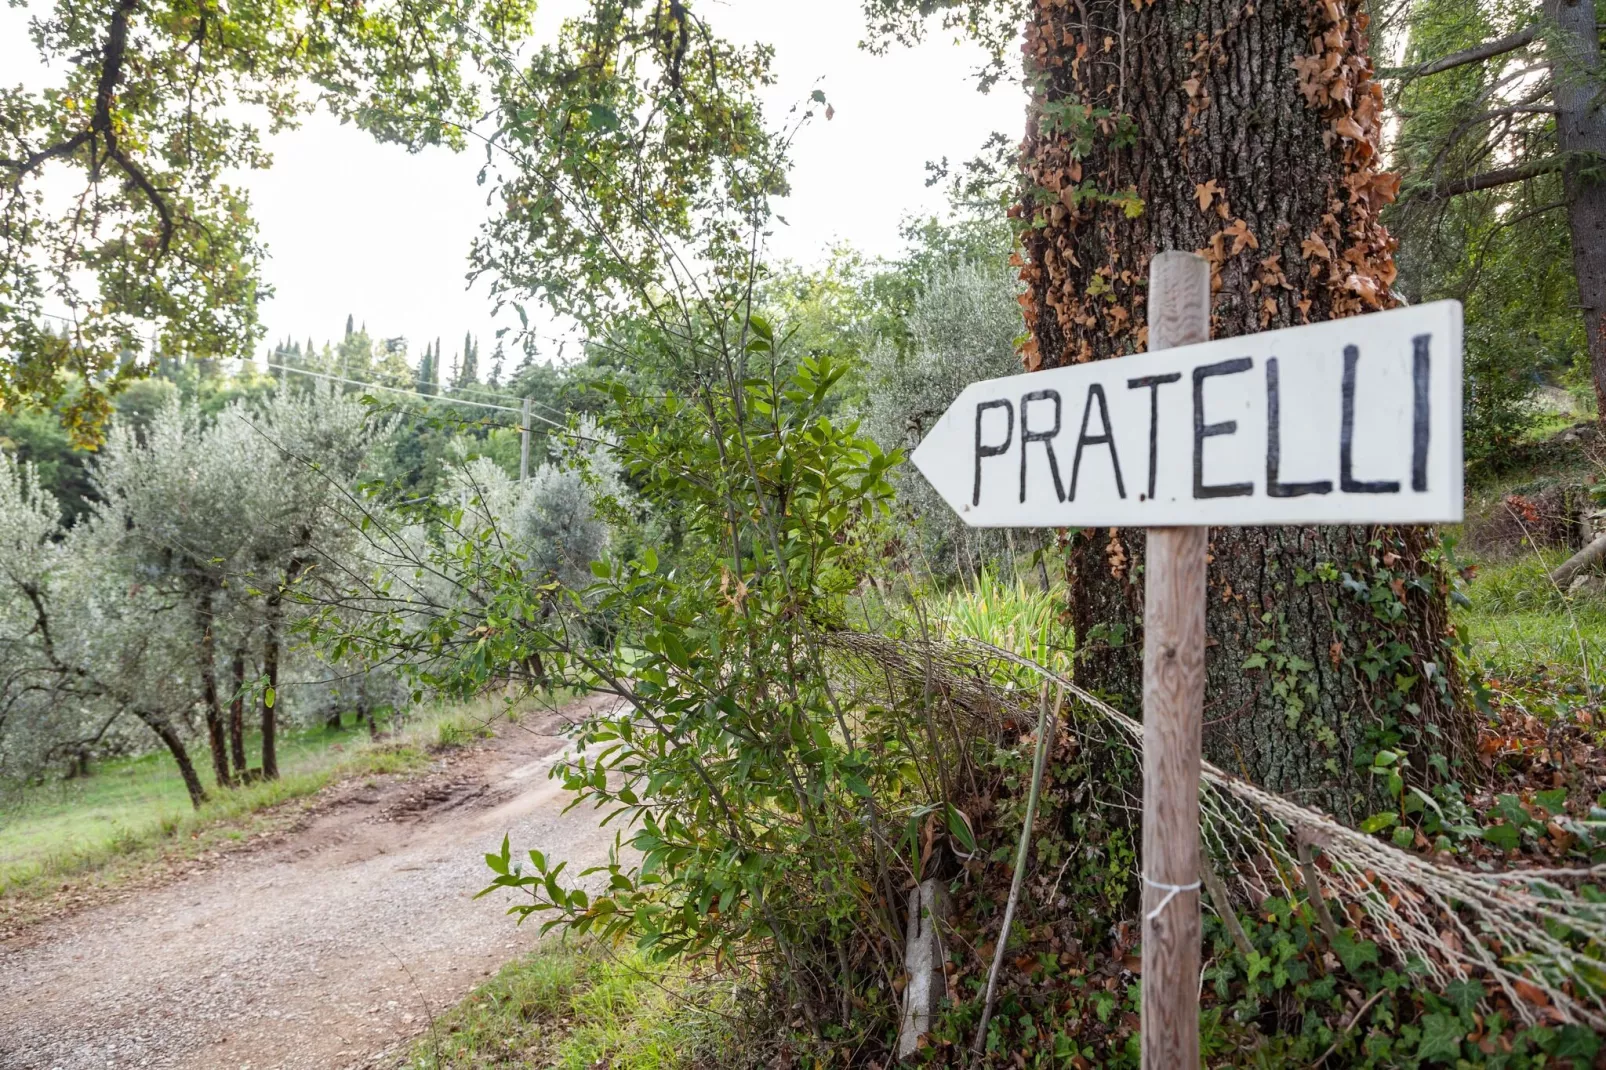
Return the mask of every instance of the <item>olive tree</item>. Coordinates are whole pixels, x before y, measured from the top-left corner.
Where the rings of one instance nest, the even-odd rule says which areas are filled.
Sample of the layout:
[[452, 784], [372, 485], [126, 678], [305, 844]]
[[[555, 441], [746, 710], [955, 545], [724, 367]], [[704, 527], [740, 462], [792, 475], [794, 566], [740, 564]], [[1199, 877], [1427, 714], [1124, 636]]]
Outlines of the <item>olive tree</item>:
[[[934, 267], [924, 279], [907, 316], [908, 345], [901, 347], [884, 338], [869, 349], [867, 374], [871, 385], [864, 408], [864, 429], [885, 449], [913, 450], [964, 387], [978, 380], [1019, 373], [1016, 342], [1025, 330], [1018, 304], [1019, 285], [1001, 257], [994, 261], [968, 261]], [[890, 475], [901, 505], [915, 516], [923, 565], [936, 575], [972, 575], [1007, 552], [1006, 535], [996, 530], [968, 528], [917, 471], [905, 466]]]

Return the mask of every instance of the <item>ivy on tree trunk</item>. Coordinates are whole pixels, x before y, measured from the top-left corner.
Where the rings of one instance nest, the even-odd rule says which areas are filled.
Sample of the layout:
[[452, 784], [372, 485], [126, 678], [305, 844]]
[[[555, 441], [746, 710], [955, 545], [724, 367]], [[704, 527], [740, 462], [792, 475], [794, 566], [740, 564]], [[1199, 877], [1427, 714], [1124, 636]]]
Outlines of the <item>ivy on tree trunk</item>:
[[[1165, 249], [1194, 250], [1212, 264], [1212, 336], [1227, 337], [1384, 309], [1395, 305], [1393, 243], [1377, 215], [1398, 191], [1398, 178], [1379, 169], [1378, 144], [1384, 98], [1367, 59], [1365, 10], [1333, 0], [1213, 0], [1187, 5], [1128, 0], [1033, 0], [1024, 43], [1032, 102], [1023, 150], [1024, 198], [1012, 212], [1023, 234], [1020, 264], [1029, 337], [1021, 355], [1028, 371], [1143, 352], [1147, 274], [1151, 255]], [[1401, 732], [1399, 743], [1422, 759], [1464, 747], [1471, 728], [1457, 708], [1445, 577], [1432, 534], [1413, 528], [1286, 528], [1213, 530], [1209, 588], [1205, 753], [1209, 760], [1271, 788], [1351, 815], [1369, 793], [1366, 774], [1355, 767], [1376, 726]], [[1070, 540], [1071, 615], [1080, 648], [1079, 681], [1140, 709], [1143, 535], [1139, 530], [1082, 531]]]

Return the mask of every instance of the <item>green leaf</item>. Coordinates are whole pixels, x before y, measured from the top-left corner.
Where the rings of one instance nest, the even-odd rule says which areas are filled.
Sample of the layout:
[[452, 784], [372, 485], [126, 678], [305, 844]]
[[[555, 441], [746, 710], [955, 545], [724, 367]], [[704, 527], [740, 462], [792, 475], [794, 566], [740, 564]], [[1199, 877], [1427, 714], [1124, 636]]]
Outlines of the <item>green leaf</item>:
[[276, 694], [275, 688], [271, 686], [267, 686], [264, 691], [264, 703], [266, 708], [271, 709], [275, 706]]
[[1370, 834], [1379, 832], [1396, 824], [1399, 816], [1394, 812], [1386, 811], [1371, 815], [1360, 823], [1360, 831]]
[[1409, 848], [1415, 840], [1415, 830], [1409, 826], [1401, 825], [1394, 830], [1391, 838], [1395, 845], [1402, 849]]
[[1561, 1057], [1569, 1057], [1582, 1061], [1575, 1062], [1575, 1066], [1589, 1065], [1600, 1049], [1600, 1039], [1591, 1029], [1575, 1025], [1566, 1025], [1561, 1028], [1559, 1040], [1552, 1054]]
[[1486, 826], [1482, 831], [1482, 838], [1503, 850], [1509, 851], [1516, 848], [1520, 842], [1520, 833], [1515, 827], [1509, 824]]
[[1564, 814], [1568, 793], [1566, 788], [1557, 788], [1556, 789], [1534, 793], [1534, 801], [1550, 815]]
[[1458, 979], [1449, 983], [1446, 988], [1446, 995], [1463, 1015], [1471, 1015], [1485, 995], [1483, 986], [1480, 982], [1464, 979]]
[[976, 843], [968, 821], [961, 811], [949, 804], [947, 808], [947, 824], [949, 832], [957, 840], [967, 853], [975, 853], [977, 849]]
[[1466, 1029], [1459, 1017], [1443, 1013], [1433, 1013], [1424, 1017], [1421, 1023], [1422, 1034], [1416, 1054], [1419, 1059], [1452, 1062], [1460, 1056], [1460, 1041], [1466, 1034]]
[[1377, 963], [1379, 959], [1379, 949], [1375, 943], [1356, 936], [1349, 930], [1342, 930], [1337, 933], [1333, 943], [1333, 948], [1346, 970], [1352, 973], [1358, 973], [1363, 966]]

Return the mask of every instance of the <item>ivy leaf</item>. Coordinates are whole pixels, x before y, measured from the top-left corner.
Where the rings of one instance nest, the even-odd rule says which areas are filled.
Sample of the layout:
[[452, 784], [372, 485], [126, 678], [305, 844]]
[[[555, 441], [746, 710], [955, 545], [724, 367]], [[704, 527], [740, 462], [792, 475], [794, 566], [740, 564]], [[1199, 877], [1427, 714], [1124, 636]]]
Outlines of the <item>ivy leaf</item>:
[[1342, 930], [1337, 933], [1333, 943], [1333, 949], [1346, 969], [1351, 973], [1358, 973], [1363, 965], [1376, 964], [1379, 960], [1379, 950], [1376, 944], [1353, 935], [1350, 930]]
[[1577, 1025], [1568, 1025], [1561, 1028], [1559, 1039], [1553, 1054], [1559, 1057], [1571, 1057], [1583, 1061], [1574, 1065], [1588, 1065], [1595, 1057], [1600, 1047], [1599, 1037], [1591, 1030]]
[[1557, 815], [1565, 812], [1568, 791], [1564, 788], [1558, 788], [1546, 791], [1534, 793], [1534, 801], [1550, 815]]
[[1463, 1015], [1470, 1015], [1485, 995], [1483, 987], [1478, 981], [1459, 979], [1451, 982], [1446, 988], [1446, 995]]
[[1482, 831], [1482, 837], [1487, 841], [1503, 850], [1508, 851], [1516, 848], [1520, 842], [1520, 835], [1517, 829], [1509, 823], [1484, 827]]
[[1460, 1040], [1467, 1034], [1460, 1017], [1442, 1013], [1434, 1013], [1426, 1016], [1421, 1022], [1422, 1034], [1416, 1054], [1421, 1061], [1438, 1060], [1452, 1062], [1460, 1056]]

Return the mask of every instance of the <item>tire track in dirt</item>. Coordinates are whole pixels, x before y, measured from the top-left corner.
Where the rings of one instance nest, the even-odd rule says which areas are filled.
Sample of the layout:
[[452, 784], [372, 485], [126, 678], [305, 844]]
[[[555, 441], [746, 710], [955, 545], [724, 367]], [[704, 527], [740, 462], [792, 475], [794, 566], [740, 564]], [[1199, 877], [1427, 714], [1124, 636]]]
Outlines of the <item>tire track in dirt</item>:
[[502, 964], [533, 944], [535, 927], [515, 928], [504, 897], [471, 898], [490, 877], [481, 857], [510, 832], [514, 844], [571, 860], [570, 873], [605, 860], [614, 837], [587, 808], [560, 814], [569, 798], [546, 775], [564, 743], [555, 733], [563, 717], [499, 726], [498, 738], [431, 778], [366, 785], [349, 781], [307, 826], [264, 851], [229, 856], [222, 866], [102, 908], [38, 924], [0, 947], [0, 1066], [8, 1070], [81, 1070], [111, 1068], [305, 1070], [376, 1065]]

